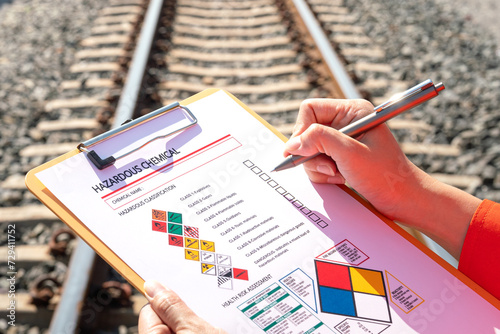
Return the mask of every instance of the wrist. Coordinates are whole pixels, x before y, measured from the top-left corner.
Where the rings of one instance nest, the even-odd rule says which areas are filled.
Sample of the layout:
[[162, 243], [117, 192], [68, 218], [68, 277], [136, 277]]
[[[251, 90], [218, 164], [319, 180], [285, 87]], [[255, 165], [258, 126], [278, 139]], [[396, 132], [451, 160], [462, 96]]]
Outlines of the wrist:
[[401, 206], [397, 216], [392, 219], [416, 229], [425, 234], [439, 244], [458, 260], [462, 246], [472, 217], [481, 200], [459, 189], [443, 183], [435, 179], [416, 167], [415, 174], [411, 181], [406, 184], [406, 188], [407, 196], [401, 199]]
[[[399, 165], [397, 176], [392, 175], [393, 182], [388, 182], [392, 190], [391, 195], [394, 206], [387, 212], [383, 213], [390, 219], [415, 227], [421, 223], [419, 218], [422, 208], [426, 207], [425, 201], [428, 191], [432, 188], [432, 184], [435, 180], [412, 163], [404, 155], [403, 160]], [[392, 179], [390, 177], [386, 179]]]

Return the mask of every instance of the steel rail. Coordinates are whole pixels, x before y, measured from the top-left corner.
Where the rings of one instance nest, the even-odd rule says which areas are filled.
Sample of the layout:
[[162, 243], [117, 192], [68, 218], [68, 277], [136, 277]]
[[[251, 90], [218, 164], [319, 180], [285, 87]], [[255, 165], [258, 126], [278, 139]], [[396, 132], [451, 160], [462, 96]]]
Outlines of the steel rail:
[[[79, 320], [80, 311], [84, 301], [91, 274], [91, 270], [95, 261], [96, 253], [85, 243], [80, 238], [78, 244], [71, 258], [69, 269], [64, 286], [65, 290], [56, 309], [49, 328], [49, 333], [76, 333]], [[127, 120], [132, 118], [141, 86], [156, 30], [163, 5], [163, 0], [151, 0], [146, 13], [139, 37], [139, 42], [136, 47], [132, 60], [132, 64], [129, 70], [124, 88], [123, 88], [113, 121], [112, 128], [118, 127]]]
[[94, 262], [96, 254], [82, 239], [78, 239], [78, 243], [76, 248], [71, 257], [66, 278], [64, 284], [64, 291], [53, 315], [48, 333], [75, 333], [78, 325], [81, 308], [83, 306], [91, 272]]
[[135, 50], [132, 60], [132, 64], [128, 72], [125, 84], [116, 109], [112, 128], [118, 127], [131, 118], [134, 112], [141, 87], [156, 30], [164, 0], [151, 0], [147, 12], [145, 16], [138, 43]]
[[323, 58], [342, 91], [345, 99], [359, 99], [361, 96], [350, 77], [332, 46], [326, 35], [305, 0], [292, 0], [297, 10], [320, 52]]
[[[337, 54], [333, 48], [328, 38], [305, 0], [292, 0], [302, 20], [306, 26], [327, 65], [338, 84], [343, 94], [346, 99], [357, 99], [362, 98]], [[458, 267], [458, 261], [432, 239], [417, 230], [411, 229], [411, 233], [415, 235], [419, 241], [438, 255], [454, 267]]]

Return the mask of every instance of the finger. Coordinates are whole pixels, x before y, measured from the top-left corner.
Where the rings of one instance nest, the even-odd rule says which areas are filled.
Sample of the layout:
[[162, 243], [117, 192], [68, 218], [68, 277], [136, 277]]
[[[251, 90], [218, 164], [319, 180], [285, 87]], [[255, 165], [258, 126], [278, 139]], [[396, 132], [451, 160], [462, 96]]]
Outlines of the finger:
[[345, 179], [338, 169], [336, 164], [328, 155], [322, 154], [304, 163], [304, 167], [311, 181], [318, 183], [343, 184], [345, 183]]
[[318, 124], [314, 124], [301, 134], [301, 135], [291, 139], [285, 145], [285, 152], [290, 154], [306, 156], [311, 156], [320, 153], [325, 153], [335, 160], [339, 161], [343, 159], [337, 159], [337, 155], [348, 155], [360, 150], [360, 149], [364, 149], [364, 145], [358, 141], [330, 127]]
[[150, 304], [147, 304], [142, 308], [140, 312], [138, 324], [139, 330], [139, 334], [172, 334], [171, 330], [163, 322], [159, 316], [155, 313]]
[[157, 281], [149, 281], [145, 283], [146, 297], [151, 304], [152, 308], [165, 324], [175, 333], [183, 329], [192, 331], [193, 332], [200, 332], [209, 333], [213, 328], [205, 321], [196, 315], [180, 298], [176, 293], [166, 288]]
[[302, 101], [299, 108], [299, 112], [294, 127], [292, 134], [290, 138], [294, 137], [301, 134], [304, 131], [312, 124], [317, 122], [314, 111], [314, 104], [321, 99], [307, 99]]
[[339, 129], [360, 118], [372, 112], [374, 108], [372, 104], [365, 100], [321, 99], [310, 99], [302, 101], [292, 137], [299, 135], [311, 125], [315, 123], [332, 126], [334, 128]]
[[319, 183], [338, 184], [345, 184], [345, 179], [342, 175], [342, 174], [338, 173], [334, 176], [331, 176], [311, 170], [306, 170], [306, 172], [310, 180], [315, 183]]
[[327, 176], [335, 176], [338, 172], [337, 166], [335, 162], [328, 156], [324, 154], [322, 154], [308, 161], [303, 164], [305, 169], [324, 174]]

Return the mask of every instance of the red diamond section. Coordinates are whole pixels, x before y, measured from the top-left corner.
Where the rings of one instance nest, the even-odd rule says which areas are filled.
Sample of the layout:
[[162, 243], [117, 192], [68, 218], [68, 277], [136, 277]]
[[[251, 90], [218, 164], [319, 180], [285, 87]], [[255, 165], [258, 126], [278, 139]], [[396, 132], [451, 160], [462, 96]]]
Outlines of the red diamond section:
[[249, 280], [248, 275], [248, 271], [244, 269], [234, 268], [233, 269], [233, 275], [235, 279], [244, 280], [248, 281]]
[[169, 245], [174, 246], [183, 247], [183, 237], [181, 236], [169, 234], [169, 236], [168, 241]]
[[351, 290], [351, 281], [349, 271], [349, 267], [332, 263], [323, 262], [319, 261], [315, 261], [316, 265], [318, 281], [318, 285], [328, 287], [341, 289], [346, 290]]
[[152, 221], [152, 230], [154, 231], [166, 233], [166, 223], [164, 222], [156, 221]]

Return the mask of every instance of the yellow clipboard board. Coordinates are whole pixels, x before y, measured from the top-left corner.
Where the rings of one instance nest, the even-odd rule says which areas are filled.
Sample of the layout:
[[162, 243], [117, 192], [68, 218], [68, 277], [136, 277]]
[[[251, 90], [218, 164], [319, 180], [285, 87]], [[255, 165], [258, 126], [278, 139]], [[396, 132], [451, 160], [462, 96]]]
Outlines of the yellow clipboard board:
[[[35, 175], [39, 172], [54, 166], [69, 158], [81, 153], [81, 149], [75, 148], [75, 149], [55, 159], [33, 169], [26, 176], [26, 186], [37, 198], [60, 218], [64, 222], [99, 255], [111, 266], [125, 278], [139, 291], [144, 294], [144, 280], [131, 268], [114, 252], [93, 233], [55, 196], [49, 191]], [[382, 215], [374, 208], [351, 189], [346, 186], [339, 187], [346, 192], [381, 219], [391, 228], [432, 259], [442, 267], [477, 293], [495, 307], [500, 310], [500, 301], [494, 297], [462, 273], [448, 263], [392, 221]], [[230, 93], [224, 92], [244, 109], [264, 125], [278, 137], [285, 142], [287, 138]], [[200, 100], [221, 90], [214, 88], [205, 90], [193, 96], [186, 99], [181, 102], [181, 106], [188, 106], [192, 103]]]
[[[65, 223], [99, 255], [111, 266], [125, 278], [139, 291], [144, 294], [144, 280], [118, 256], [104, 243], [95, 235], [55, 196], [49, 191], [35, 175], [39, 172], [56, 165], [69, 158], [80, 153], [81, 149], [75, 148], [75, 149], [61, 156], [31, 170], [27, 173], [25, 181], [27, 187], [36, 197]], [[260, 121], [275, 134], [286, 142], [286, 137], [270, 125], [259, 116], [230, 93], [225, 92], [230, 96], [241, 106]], [[214, 88], [205, 90], [182, 101], [180, 105], [187, 106], [220, 90]], [[101, 159], [106, 161], [106, 158]]]

